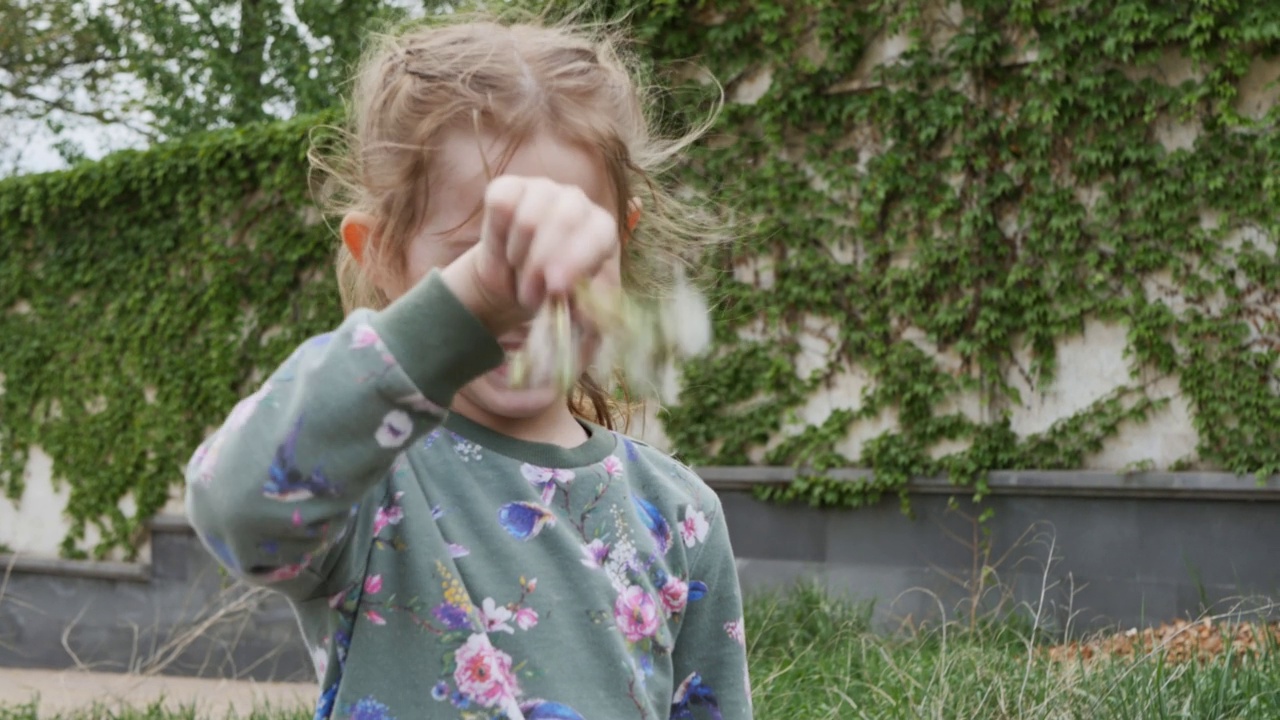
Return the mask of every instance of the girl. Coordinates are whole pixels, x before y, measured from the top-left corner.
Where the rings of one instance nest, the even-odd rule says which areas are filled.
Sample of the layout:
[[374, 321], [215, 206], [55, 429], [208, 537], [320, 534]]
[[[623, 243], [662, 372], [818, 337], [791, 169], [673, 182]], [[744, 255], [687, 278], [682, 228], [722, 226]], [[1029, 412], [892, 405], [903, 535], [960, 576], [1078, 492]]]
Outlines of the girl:
[[[733, 556], [718, 499], [691, 471], [654, 449], [613, 432], [612, 405], [598, 382], [585, 373], [570, 396], [549, 388], [511, 389], [503, 358], [521, 348], [537, 309], [585, 284], [654, 296], [673, 277], [671, 259], [696, 217], [652, 181], [656, 169], [689, 141], [661, 144], [650, 136], [639, 93], [610, 41], [570, 29], [474, 22], [412, 31], [372, 52], [357, 78], [347, 158], [335, 164], [342, 212], [339, 278], [348, 318], [334, 332], [307, 340], [195, 453], [188, 470], [188, 514], [205, 544], [234, 575], [286, 593], [296, 610], [322, 685], [316, 718], [506, 718], [510, 720], [751, 718], [740, 598]], [[587, 336], [578, 367], [588, 367], [599, 342]]]

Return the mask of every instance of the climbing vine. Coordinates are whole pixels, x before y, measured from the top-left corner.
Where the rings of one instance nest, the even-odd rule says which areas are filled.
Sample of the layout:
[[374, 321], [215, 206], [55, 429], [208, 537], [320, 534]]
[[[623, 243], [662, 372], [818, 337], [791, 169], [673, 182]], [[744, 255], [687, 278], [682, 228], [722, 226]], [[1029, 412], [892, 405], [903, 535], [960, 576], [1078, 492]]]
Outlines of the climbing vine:
[[61, 550], [69, 557], [133, 548], [142, 521], [164, 505], [196, 443], [260, 377], [302, 339], [334, 324], [342, 315], [325, 265], [332, 252], [331, 234], [305, 210], [309, 204], [305, 151], [312, 119], [222, 132], [141, 152], [126, 152], [64, 172], [17, 178], [0, 183], [0, 338], [0, 366], [4, 390], [0, 398], [0, 480], [9, 499], [21, 498], [29, 449], [37, 445], [55, 460], [54, 475], [71, 488], [66, 511], [72, 525]]
[[[703, 2], [691, 17], [686, 3], [652, 3], [637, 21], [659, 59], [696, 57], [710, 64], [731, 98], [714, 137], [698, 151], [690, 176], [733, 203], [752, 231], [722, 255], [716, 354], [688, 366], [682, 403], [666, 412], [664, 428], [686, 460], [696, 463], [793, 465], [806, 469], [797, 483], [760, 490], [768, 498], [854, 506], [905, 489], [909, 477], [944, 475], [982, 496], [990, 469], [1079, 468], [1129, 425], [1142, 424], [1170, 401], [1156, 386], [1175, 382], [1200, 438], [1176, 467], [1202, 466], [1242, 473], [1280, 473], [1280, 265], [1276, 253], [1280, 143], [1275, 105], [1242, 108], [1241, 83], [1275, 83], [1280, 36], [1280, 6], [1258, 2], [962, 2], [796, 2]], [[1010, 410], [1054, 382], [1059, 343], [1083, 333], [1088, 321], [1125, 327], [1131, 381], [1037, 433], [1016, 432]], [[850, 464], [875, 469], [873, 481], [857, 485], [826, 480], [823, 471]], [[862, 395], [820, 399], [842, 374], [866, 378]], [[864, 439], [856, 453], [846, 451], [854, 435]], [[816, 343], [822, 361], [804, 361]], [[1169, 140], [1171, 127], [1192, 141]]]
[[[797, 483], [761, 492], [769, 498], [848, 506], [903, 492], [909, 477], [943, 475], [981, 496], [987, 470], [1075, 468], [1167, 406], [1170, 386], [1185, 401], [1199, 440], [1178, 465], [1263, 474], [1280, 473], [1280, 140], [1276, 92], [1259, 108], [1244, 102], [1243, 85], [1266, 85], [1268, 64], [1280, 50], [1280, 4], [1207, 0], [1186, 3], [990, 0], [957, 3], [790, 0], [650, 1], [628, 16], [647, 62], [686, 74], [691, 59], [718, 77], [730, 98], [712, 132], [680, 169], [681, 178], [727, 204], [742, 237], [716, 254], [716, 351], [686, 367], [681, 403], [664, 411], [663, 428], [682, 458], [694, 464], [766, 463], [804, 468]], [[311, 212], [304, 152], [315, 117], [213, 134], [52, 174], [0, 182], [0, 374], [0, 481], [10, 498], [20, 496], [28, 449], [38, 445], [56, 460], [55, 475], [72, 486], [65, 554], [102, 553], [131, 543], [142, 519], [161, 507], [196, 442], [260, 376], [307, 334], [332, 326], [340, 315], [330, 273], [333, 235]], [[1036, 433], [1018, 428], [1014, 411], [1055, 382], [1061, 344], [1080, 336], [1091, 322], [1124, 327], [1130, 380]], [[674, 118], [706, 108], [707, 88], [665, 97]], [[850, 464], [875, 470], [867, 484], [830, 482], [823, 473]]]

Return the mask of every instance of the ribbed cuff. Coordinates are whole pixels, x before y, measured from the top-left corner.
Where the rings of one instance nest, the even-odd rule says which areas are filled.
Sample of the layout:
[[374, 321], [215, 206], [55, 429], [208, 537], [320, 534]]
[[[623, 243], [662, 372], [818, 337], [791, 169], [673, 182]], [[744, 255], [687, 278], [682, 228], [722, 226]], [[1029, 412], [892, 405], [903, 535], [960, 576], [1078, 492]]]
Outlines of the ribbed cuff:
[[448, 407], [457, 391], [470, 381], [499, 366], [505, 358], [505, 353], [494, 337], [448, 288], [438, 271], [433, 271], [404, 295], [374, 317], [372, 323], [394, 358], [426, 398], [443, 407]]

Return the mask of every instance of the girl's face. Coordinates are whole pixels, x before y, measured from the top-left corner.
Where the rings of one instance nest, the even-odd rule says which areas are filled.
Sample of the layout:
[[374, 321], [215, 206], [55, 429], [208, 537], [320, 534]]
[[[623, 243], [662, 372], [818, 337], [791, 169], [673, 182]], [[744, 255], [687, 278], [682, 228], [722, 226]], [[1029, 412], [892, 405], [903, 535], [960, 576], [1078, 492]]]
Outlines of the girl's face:
[[[498, 166], [500, 147], [491, 135], [458, 130], [445, 134], [436, 160], [431, 202], [425, 227], [405, 248], [405, 275], [383, 290], [392, 301], [423, 278], [431, 269], [446, 267], [480, 239], [482, 219], [481, 207], [488, 180], [484, 150], [490, 168]], [[580, 187], [592, 201], [616, 215], [616, 201], [602, 159], [583, 147], [565, 142], [552, 133], [540, 132], [521, 143], [501, 172], [524, 177], [544, 177], [561, 184]], [[552, 389], [513, 390], [508, 386], [506, 364], [478, 378], [459, 391], [452, 406], [470, 419], [498, 430], [511, 429], [512, 425], [551, 420], [556, 413], [569, 414], [562, 394]], [[508, 354], [523, 346], [529, 329], [524, 325], [497, 338]], [[621, 274], [619, 252], [593, 282], [620, 286]], [[581, 367], [588, 367], [599, 345], [594, 342], [583, 342]], [[430, 319], [424, 319], [423, 332], [430, 332]]]

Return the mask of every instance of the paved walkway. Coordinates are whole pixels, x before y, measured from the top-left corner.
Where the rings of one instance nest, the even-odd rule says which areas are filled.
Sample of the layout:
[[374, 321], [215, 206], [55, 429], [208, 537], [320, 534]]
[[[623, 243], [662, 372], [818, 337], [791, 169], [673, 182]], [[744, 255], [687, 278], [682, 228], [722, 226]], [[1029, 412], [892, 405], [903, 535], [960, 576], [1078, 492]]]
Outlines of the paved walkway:
[[311, 708], [317, 689], [311, 684], [260, 683], [168, 677], [157, 677], [72, 671], [23, 670], [0, 668], [0, 706], [23, 705], [34, 699], [38, 702], [38, 717], [43, 718], [63, 713], [88, 710], [96, 706], [117, 707], [147, 707], [159, 701], [172, 710], [194, 707], [199, 711], [197, 717], [221, 720], [230, 716], [247, 718], [254, 707], [280, 709]]

